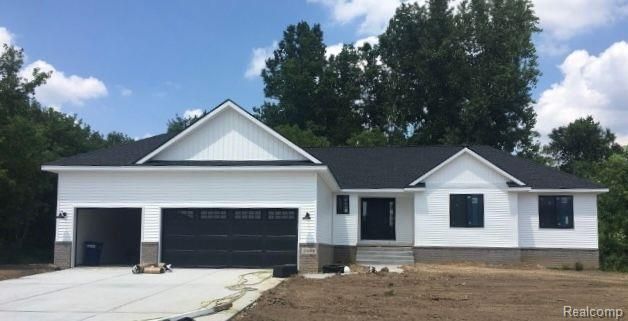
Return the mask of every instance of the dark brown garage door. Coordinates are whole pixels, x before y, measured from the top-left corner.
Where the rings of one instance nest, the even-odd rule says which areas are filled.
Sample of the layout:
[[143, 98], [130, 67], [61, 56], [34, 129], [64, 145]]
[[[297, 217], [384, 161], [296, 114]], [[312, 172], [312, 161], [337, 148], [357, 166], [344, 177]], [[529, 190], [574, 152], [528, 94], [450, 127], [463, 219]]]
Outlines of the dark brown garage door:
[[282, 264], [296, 264], [297, 258], [297, 231], [298, 209], [259, 209], [255, 208], [241, 209], [209, 208], [186, 208], [184, 209], [162, 209], [162, 261], [178, 266], [199, 267], [266, 267]]

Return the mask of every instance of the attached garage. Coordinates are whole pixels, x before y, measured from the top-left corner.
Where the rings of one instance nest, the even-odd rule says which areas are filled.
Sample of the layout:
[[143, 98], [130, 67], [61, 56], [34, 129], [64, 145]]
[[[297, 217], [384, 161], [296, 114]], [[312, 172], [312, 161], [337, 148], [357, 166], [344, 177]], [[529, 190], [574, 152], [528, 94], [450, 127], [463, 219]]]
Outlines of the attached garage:
[[78, 208], [76, 211], [76, 232], [75, 265], [77, 266], [89, 264], [85, 254], [85, 243], [92, 243], [101, 244], [101, 248], [99, 260], [99, 265], [122, 265], [126, 266], [137, 264], [140, 260], [141, 234], [141, 208]]
[[172, 208], [162, 210], [162, 261], [174, 264], [176, 266], [199, 267], [266, 267], [282, 264], [297, 264], [298, 209], [286, 208]]

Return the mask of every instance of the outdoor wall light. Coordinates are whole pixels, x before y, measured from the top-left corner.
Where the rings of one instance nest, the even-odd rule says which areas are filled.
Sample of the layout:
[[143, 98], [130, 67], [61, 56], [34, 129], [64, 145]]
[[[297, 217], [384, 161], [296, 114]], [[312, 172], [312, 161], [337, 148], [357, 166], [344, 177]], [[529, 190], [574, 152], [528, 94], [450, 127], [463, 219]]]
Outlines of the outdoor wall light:
[[57, 214], [57, 218], [66, 218], [67, 214], [65, 211], [61, 211]]
[[305, 216], [302, 218], [305, 220], [309, 220], [311, 219], [310, 214], [309, 212], [306, 212]]

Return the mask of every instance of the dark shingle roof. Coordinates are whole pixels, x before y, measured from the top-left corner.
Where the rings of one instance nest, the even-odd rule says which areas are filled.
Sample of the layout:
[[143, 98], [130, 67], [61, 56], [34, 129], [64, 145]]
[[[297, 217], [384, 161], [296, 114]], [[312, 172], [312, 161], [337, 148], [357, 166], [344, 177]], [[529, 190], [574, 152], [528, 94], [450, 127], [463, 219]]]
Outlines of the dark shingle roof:
[[397, 147], [392, 146], [386, 147], [341, 147], [319, 148], [307, 148], [306, 151], [311, 154], [329, 167], [339, 184], [343, 188], [369, 188], [373, 189], [386, 188], [406, 188], [410, 183], [460, 150], [463, 147], [450, 146]]
[[[410, 183], [458, 152], [465, 147], [459, 146], [387, 146], [385, 147], [341, 147], [305, 148], [306, 151], [328, 166], [341, 187], [347, 189], [407, 188]], [[487, 146], [471, 146], [469, 148], [504, 171], [524, 182], [527, 186], [537, 189], [588, 188], [603, 188], [603, 186], [589, 181], [525, 159], [513, 156], [500, 150]], [[64, 158], [45, 164], [60, 166], [134, 166], [137, 161], [172, 138], [176, 134], [162, 134], [134, 142]], [[268, 165], [281, 166], [304, 165], [315, 165], [308, 161], [150, 161], [142, 165], [149, 166], [249, 166]]]
[[129, 143], [117, 145], [107, 148], [80, 154], [64, 158], [45, 164], [45, 165], [68, 166], [119, 166], [132, 165], [144, 156], [160, 146], [173, 137], [177, 133], [166, 133]]

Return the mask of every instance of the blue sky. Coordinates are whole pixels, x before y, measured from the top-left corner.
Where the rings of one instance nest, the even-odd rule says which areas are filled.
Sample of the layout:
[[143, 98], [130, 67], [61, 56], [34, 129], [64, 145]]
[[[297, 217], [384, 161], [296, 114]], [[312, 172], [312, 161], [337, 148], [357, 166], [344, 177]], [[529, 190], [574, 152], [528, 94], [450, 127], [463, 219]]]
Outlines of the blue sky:
[[[210, 108], [229, 97], [249, 110], [263, 101], [262, 81], [257, 75], [261, 61], [267, 56], [287, 25], [302, 20], [321, 23], [331, 52], [342, 42], [371, 41], [385, 26], [400, 0], [210, 1], [113, 1], [17, 1], [0, 3], [0, 40], [24, 48], [27, 58], [24, 75], [35, 66], [56, 71], [48, 85], [37, 92], [37, 99], [66, 113], [75, 113], [94, 128], [105, 133], [116, 130], [138, 138], [165, 131], [167, 120], [177, 114], [191, 113]], [[544, 134], [551, 128], [587, 114], [592, 114], [617, 133], [622, 142], [628, 142], [628, 9], [628, 0], [534, 0], [544, 32], [536, 38], [543, 75], [534, 93], [539, 115], [538, 129]]]

